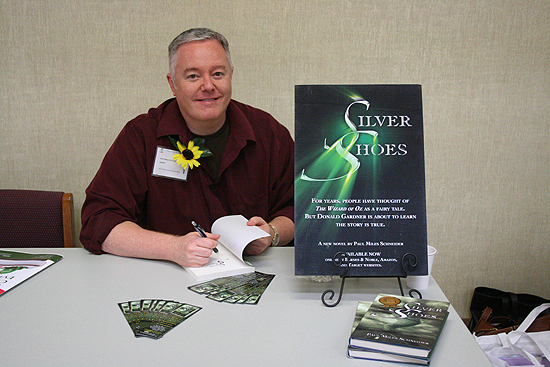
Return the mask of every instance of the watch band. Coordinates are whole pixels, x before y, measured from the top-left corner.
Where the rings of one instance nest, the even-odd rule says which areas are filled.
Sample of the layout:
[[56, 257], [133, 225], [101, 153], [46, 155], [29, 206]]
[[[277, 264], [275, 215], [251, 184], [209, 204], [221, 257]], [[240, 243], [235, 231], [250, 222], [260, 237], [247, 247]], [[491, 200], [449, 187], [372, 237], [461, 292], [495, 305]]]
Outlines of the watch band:
[[276, 227], [273, 225], [269, 223], [268, 224], [273, 231], [274, 233], [270, 246], [272, 247], [276, 247], [279, 243], [280, 238], [279, 233]]

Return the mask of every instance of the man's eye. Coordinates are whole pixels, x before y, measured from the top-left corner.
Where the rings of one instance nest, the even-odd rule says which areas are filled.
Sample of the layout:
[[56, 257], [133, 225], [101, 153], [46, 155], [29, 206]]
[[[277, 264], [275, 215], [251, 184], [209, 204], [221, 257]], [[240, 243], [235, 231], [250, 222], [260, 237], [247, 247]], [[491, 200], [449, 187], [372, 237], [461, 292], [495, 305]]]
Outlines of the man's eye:
[[218, 77], [219, 78], [224, 76], [225, 74], [222, 72], [216, 72], [212, 75], [215, 77]]
[[193, 80], [198, 78], [198, 75], [194, 74], [191, 74], [187, 76], [187, 79]]

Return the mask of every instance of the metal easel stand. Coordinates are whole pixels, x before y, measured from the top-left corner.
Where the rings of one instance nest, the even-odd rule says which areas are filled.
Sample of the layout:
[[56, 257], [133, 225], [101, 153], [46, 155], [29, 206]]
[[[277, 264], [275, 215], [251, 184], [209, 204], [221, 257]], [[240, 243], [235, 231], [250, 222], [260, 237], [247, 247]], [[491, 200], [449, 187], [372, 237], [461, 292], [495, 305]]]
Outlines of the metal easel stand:
[[[340, 276], [341, 280], [340, 289], [337, 300], [333, 303], [327, 303], [327, 294], [328, 296], [328, 300], [332, 300], [334, 298], [335, 292], [331, 289], [326, 290], [321, 297], [323, 304], [327, 307], [336, 307], [340, 302], [342, 298], [346, 278], [351, 278], [355, 276], [347, 276], [349, 262], [345, 253], [343, 252], [338, 252], [333, 257], [333, 264], [338, 267], [344, 268], [344, 272]], [[401, 296], [404, 296], [403, 288], [401, 278], [407, 278], [408, 270], [413, 269], [417, 266], [417, 260], [415, 255], [411, 253], [407, 253], [402, 257], [401, 261], [403, 276], [396, 276], [400, 288]], [[412, 297], [422, 299], [422, 294], [416, 289], [409, 289], [409, 296]]]

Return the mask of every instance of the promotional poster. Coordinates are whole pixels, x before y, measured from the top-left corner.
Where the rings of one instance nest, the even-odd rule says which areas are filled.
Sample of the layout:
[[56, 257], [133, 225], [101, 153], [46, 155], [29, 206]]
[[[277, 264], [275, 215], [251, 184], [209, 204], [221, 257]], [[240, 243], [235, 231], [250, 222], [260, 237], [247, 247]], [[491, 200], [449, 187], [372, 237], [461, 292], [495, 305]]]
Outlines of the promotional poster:
[[427, 275], [427, 244], [422, 100], [421, 85], [296, 85], [295, 93], [295, 275], [389, 276], [404, 276], [402, 262], [411, 260], [417, 265], [406, 270], [408, 275]]

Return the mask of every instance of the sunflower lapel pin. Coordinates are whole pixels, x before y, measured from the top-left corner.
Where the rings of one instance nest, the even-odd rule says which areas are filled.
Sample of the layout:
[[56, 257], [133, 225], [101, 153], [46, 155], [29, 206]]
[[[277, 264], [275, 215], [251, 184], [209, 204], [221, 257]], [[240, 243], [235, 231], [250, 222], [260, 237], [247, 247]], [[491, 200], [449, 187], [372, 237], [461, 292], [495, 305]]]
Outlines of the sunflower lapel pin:
[[190, 169], [200, 166], [199, 158], [203, 157], [207, 157], [213, 155], [211, 151], [203, 146], [205, 140], [201, 138], [197, 138], [190, 140], [186, 146], [179, 141], [168, 135], [169, 140], [180, 153], [178, 154], [174, 154], [172, 158], [179, 165], [186, 169], [188, 165]]

